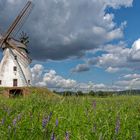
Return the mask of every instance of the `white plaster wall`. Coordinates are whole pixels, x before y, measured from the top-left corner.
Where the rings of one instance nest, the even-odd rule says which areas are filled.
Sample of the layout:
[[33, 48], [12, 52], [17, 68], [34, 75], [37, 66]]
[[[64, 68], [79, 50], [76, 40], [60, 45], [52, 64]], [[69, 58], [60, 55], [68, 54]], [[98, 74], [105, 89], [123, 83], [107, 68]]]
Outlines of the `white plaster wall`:
[[[13, 79], [18, 79], [18, 87], [22, 87], [27, 86], [27, 84], [24, 79], [20, 70], [19, 66], [18, 66], [16, 61], [10, 50], [7, 48], [6, 48], [3, 53], [3, 57], [1, 62], [0, 65], [0, 80], [2, 81], [2, 85], [1, 83], [0, 87], [13, 87]], [[12, 50], [17, 57], [17, 59], [20, 65], [21, 66], [25, 76], [28, 82], [29, 79], [31, 81], [32, 79], [31, 72], [28, 60], [25, 60], [27, 59], [21, 57], [16, 51], [12, 49]], [[14, 72], [13, 67], [16, 66], [17, 68], [17, 72]]]

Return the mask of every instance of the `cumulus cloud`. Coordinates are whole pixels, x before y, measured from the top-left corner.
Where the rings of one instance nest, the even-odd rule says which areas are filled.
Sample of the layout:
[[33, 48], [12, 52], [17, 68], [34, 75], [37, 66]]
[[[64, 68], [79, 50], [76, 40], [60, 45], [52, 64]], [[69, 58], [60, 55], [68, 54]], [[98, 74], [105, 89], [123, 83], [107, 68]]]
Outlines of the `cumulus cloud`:
[[140, 74], [133, 73], [135, 74], [128, 74], [123, 76], [124, 79], [126, 80], [130, 80], [140, 78]]
[[110, 73], [114, 73], [119, 71], [119, 68], [115, 68], [109, 67], [105, 70]]
[[35, 66], [31, 68], [32, 76], [33, 85], [36, 85], [40, 82], [42, 82], [42, 78], [44, 78], [42, 76], [44, 68], [42, 65], [38, 64], [35, 64], [37, 65], [33, 65]]
[[90, 91], [92, 90], [97, 91], [108, 91], [109, 90], [108, 86], [102, 83], [98, 84], [92, 83], [94, 82], [91, 82], [87, 83], [79, 83], [78, 85], [78, 89], [81, 89], [83, 91], [87, 91], [85, 90]]
[[[103, 0], [77, 0], [79, 1], [71, 0], [38, 0], [33, 0], [35, 7], [24, 29], [29, 33], [31, 41], [30, 46], [30, 51], [33, 59], [40, 60], [45, 60], [49, 59], [56, 60], [66, 59], [72, 57], [80, 57], [84, 55], [87, 51], [92, 50], [106, 43], [123, 37], [123, 29], [122, 25], [118, 25], [113, 21], [114, 17], [113, 13], [107, 13], [106, 8], [111, 7], [116, 9], [122, 6], [127, 7], [131, 6], [133, 1], [131, 0], [107, 0], [109, 1]], [[25, 4], [26, 0], [4, 0], [0, 2], [0, 13], [1, 15], [0, 20], [0, 24], [4, 31], [17, 14], [19, 9]]]
[[19, 0], [7, 0], [8, 3], [12, 4], [16, 4]]
[[115, 68], [122, 67], [126, 64], [128, 55], [129, 55], [130, 51], [130, 49], [125, 47], [125, 44], [121, 43], [122, 44], [114, 45], [108, 45], [104, 46], [103, 50], [106, 52], [100, 56], [98, 56], [98, 60], [97, 64], [99, 67], [103, 67], [107, 68], [110, 67]]
[[121, 80], [116, 82], [116, 85], [123, 89], [124, 90], [135, 89], [139, 89], [140, 82], [140, 78], [133, 78], [135, 79], [131, 79], [127, 80], [129, 79], [125, 80]]
[[115, 8], [119, 8], [121, 6], [129, 7], [133, 5], [132, 4], [133, 0], [116, 0], [118, 1], [114, 0], [98, 0], [100, 1], [104, 1], [105, 4], [111, 7]]
[[[96, 51], [102, 51], [101, 55], [99, 55], [99, 56], [88, 59], [85, 64], [82, 65], [88, 65], [90, 71], [91, 66], [93, 66], [101, 68], [105, 68], [107, 72], [112, 73], [118, 72], [120, 70], [125, 67], [126, 69], [127, 65], [128, 67], [127, 60], [131, 51], [131, 49], [127, 48], [126, 49], [126, 44], [124, 42], [120, 42], [120, 43], [116, 45], [108, 44], [104, 46], [98, 50]], [[76, 67], [77, 69], [77, 66]]]
[[[118, 81], [115, 83], [111, 85], [107, 85], [102, 83], [95, 83], [91, 82], [91, 81], [87, 83], [77, 82], [76, 80], [72, 79], [67, 79], [62, 76], [58, 75], [55, 70], [46, 70], [42, 65], [38, 64], [36, 64], [31, 68], [32, 74], [33, 85], [36, 86], [43, 87], [47, 87], [53, 90], [64, 90], [79, 91], [77, 90], [86, 91], [84, 92], [93, 90], [96, 91], [118, 91], [128, 89], [131, 80], [132, 81], [138, 81], [138, 78], [140, 75], [136, 74], [129, 75], [125, 75], [122, 80]], [[134, 80], [134, 78], [137, 79], [137, 80]], [[137, 83], [136, 83], [137, 85], [139, 84]], [[129, 80], [126, 80], [127, 79]]]
[[121, 89], [126, 90], [135, 89], [139, 89], [140, 81], [140, 74], [138, 73], [130, 73], [132, 74], [127, 74], [123, 76], [121, 76], [119, 80], [114, 83], [114, 85], [119, 87]]
[[137, 40], [133, 43], [129, 57], [129, 60], [132, 61], [140, 61], [140, 39]]
[[[129, 48], [128, 49], [127, 44], [123, 43], [125, 42], [120, 42], [119, 44], [115, 45], [110, 44], [106, 45], [99, 50], [100, 51], [102, 51], [101, 55], [98, 56], [87, 60], [85, 64], [81, 64], [84, 65], [88, 65], [90, 71], [90, 67], [94, 65], [96, 67], [103, 68], [107, 70], [105, 71], [112, 73], [117, 72], [121, 70], [139, 70], [140, 68], [140, 39], [138, 39], [131, 45], [133, 46]], [[76, 69], [78, 67], [77, 65]]]
[[38, 64], [35, 65], [31, 68], [32, 74], [33, 85], [36, 86], [46, 87], [53, 88], [65, 88], [63, 89], [67, 88], [68, 89], [74, 87], [76, 85], [76, 81], [71, 79], [66, 79], [63, 77], [57, 74], [55, 70], [49, 70], [46, 72], [44, 71], [46, 71], [42, 65]]
[[102, 84], [95, 84], [91, 82], [87, 83], [79, 83], [76, 81], [72, 79], [67, 79], [57, 74], [55, 70], [45, 70], [45, 69], [42, 65], [38, 64], [34, 65], [31, 69], [32, 73], [32, 78], [33, 84], [34, 86], [47, 87], [51, 89], [55, 89], [60, 90], [58, 89], [67, 90], [84, 90], [82, 91], [91, 90], [103, 90], [107, 89], [106, 85]]
[[128, 48], [126, 48], [126, 44], [122, 42], [118, 43], [120, 44], [114, 45], [110, 44], [106, 45], [99, 50], [100, 51], [102, 51], [101, 55], [100, 55], [96, 57], [91, 58], [87, 60], [86, 65], [90, 66], [89, 67], [89, 69], [92, 65], [93, 66], [101, 68], [105, 68], [107, 72], [118, 72], [122, 67], [126, 66], [127, 59], [129, 55], [130, 51], [130, 49]]
[[44, 84], [48, 85], [46, 86], [53, 88], [51, 87], [56, 88], [63, 88], [66, 89], [64, 88], [68, 89], [74, 87], [76, 85], [76, 81], [71, 79], [66, 79], [61, 76], [57, 75], [55, 71], [54, 70], [50, 70], [49, 72], [44, 75], [43, 80]]
[[79, 64], [76, 66], [77, 67], [71, 70], [73, 72], [83, 72], [91, 70], [90, 69], [89, 65], [87, 64]]
[[98, 57], [98, 62], [95, 64], [97, 65], [104, 68], [110, 68], [108, 67], [114, 68], [118, 68], [122, 69], [126, 68], [134, 70], [136, 70], [140, 68], [139, 66], [140, 62], [140, 56], [139, 58], [140, 52], [139, 54], [140, 50], [140, 39], [137, 40], [133, 42], [132, 47], [128, 48], [127, 49], [125, 42], [123, 45], [123, 43], [116, 45], [118, 46], [114, 45], [108, 45], [104, 47], [104, 51], [107, 53], [101, 55], [101, 56]]

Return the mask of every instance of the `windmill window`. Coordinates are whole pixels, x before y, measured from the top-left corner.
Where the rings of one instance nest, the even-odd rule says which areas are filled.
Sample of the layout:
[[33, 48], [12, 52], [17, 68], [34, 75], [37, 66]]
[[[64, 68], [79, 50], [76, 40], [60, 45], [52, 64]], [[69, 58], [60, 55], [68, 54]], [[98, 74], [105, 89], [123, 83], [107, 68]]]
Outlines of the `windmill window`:
[[13, 87], [17, 87], [18, 83], [18, 80], [17, 79], [13, 79]]
[[17, 60], [17, 56], [13, 56], [15, 57], [15, 60]]
[[13, 68], [13, 71], [17, 71], [17, 67], [15, 65]]

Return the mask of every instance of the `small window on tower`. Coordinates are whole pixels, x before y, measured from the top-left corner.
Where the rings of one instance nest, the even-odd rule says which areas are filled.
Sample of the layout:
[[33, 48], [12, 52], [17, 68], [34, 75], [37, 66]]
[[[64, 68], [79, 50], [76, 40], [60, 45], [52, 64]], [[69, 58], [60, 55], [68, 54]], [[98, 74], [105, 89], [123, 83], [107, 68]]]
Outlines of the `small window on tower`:
[[13, 56], [15, 57], [15, 60], [17, 60], [17, 56]]
[[2, 82], [0, 79], [0, 84], [1, 86]]
[[17, 71], [17, 67], [15, 65], [13, 68], [13, 71]]
[[18, 83], [18, 80], [17, 79], [13, 79], [13, 87], [17, 87]]

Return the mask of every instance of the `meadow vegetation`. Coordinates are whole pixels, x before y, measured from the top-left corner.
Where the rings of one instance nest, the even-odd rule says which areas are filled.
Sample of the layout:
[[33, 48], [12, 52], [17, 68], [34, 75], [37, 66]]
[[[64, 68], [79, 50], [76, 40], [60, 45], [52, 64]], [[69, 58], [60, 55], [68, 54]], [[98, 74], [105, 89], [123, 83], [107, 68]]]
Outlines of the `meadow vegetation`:
[[99, 97], [89, 96], [59, 96], [44, 90], [34, 90], [30, 95], [26, 97], [10, 98], [6, 98], [0, 95], [0, 139], [3, 140], [132, 140], [140, 140], [140, 96], [115, 96], [103, 98]]

